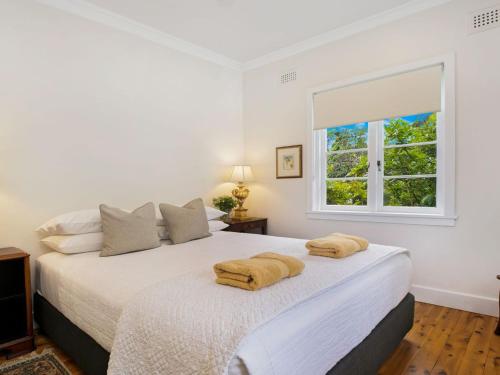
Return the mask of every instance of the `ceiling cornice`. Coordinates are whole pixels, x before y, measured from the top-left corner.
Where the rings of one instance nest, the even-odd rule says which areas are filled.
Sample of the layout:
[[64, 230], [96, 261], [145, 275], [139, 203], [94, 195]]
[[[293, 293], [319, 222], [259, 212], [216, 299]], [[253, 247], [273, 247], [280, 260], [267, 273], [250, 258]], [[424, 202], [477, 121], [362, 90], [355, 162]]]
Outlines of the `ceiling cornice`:
[[413, 0], [406, 4], [332, 30], [287, 47], [282, 48], [260, 57], [243, 63], [203, 47], [199, 46], [123, 16], [82, 0], [35, 0], [40, 3], [105, 25], [140, 37], [167, 47], [234, 70], [243, 71], [255, 69], [260, 67], [324, 45], [403, 18], [422, 11], [453, 1], [454, 0]]
[[132, 34], [173, 49], [199, 58], [222, 66], [241, 71], [242, 67], [242, 63], [210, 50], [191, 43], [123, 16], [82, 0], [36, 0], [43, 4], [105, 25]]
[[249, 61], [243, 64], [243, 70], [248, 71], [289, 57], [327, 44], [377, 27], [409, 16], [416, 13], [453, 1], [454, 0], [412, 0], [411, 2], [366, 18], [332, 30], [287, 47], [282, 48], [260, 57]]

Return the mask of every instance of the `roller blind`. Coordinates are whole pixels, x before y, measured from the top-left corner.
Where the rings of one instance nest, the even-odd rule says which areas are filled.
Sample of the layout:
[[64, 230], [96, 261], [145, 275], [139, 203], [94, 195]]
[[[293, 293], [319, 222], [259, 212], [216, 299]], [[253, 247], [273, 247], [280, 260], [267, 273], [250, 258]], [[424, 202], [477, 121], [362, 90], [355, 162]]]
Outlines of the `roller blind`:
[[430, 67], [355, 84], [321, 92], [314, 94], [314, 130], [363, 122], [375, 121], [390, 118], [430, 112], [439, 112], [441, 108], [441, 95], [442, 65]]

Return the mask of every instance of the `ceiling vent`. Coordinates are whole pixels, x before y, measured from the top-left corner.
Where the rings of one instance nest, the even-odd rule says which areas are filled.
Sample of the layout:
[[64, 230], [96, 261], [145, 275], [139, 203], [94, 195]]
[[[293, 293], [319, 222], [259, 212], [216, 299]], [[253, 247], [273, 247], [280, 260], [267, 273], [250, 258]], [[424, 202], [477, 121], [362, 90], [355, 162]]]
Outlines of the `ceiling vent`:
[[280, 82], [281, 84], [285, 84], [296, 80], [297, 79], [297, 75], [296, 71], [290, 71], [292, 72], [288, 72], [281, 74], [280, 78]]
[[492, 28], [500, 27], [500, 4], [495, 6], [477, 11], [470, 14], [468, 22], [469, 24], [469, 33], [475, 33], [485, 31]]

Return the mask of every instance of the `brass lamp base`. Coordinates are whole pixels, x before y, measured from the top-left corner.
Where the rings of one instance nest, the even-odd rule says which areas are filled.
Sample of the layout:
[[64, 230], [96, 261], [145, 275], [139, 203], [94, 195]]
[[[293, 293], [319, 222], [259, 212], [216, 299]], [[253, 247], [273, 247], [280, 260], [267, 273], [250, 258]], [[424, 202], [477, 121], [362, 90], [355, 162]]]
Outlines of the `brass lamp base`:
[[239, 182], [236, 188], [232, 190], [232, 194], [237, 201], [237, 206], [234, 210], [233, 216], [235, 219], [248, 217], [247, 216], [247, 209], [243, 208], [244, 201], [248, 197], [249, 193], [249, 189], [248, 189], [244, 186], [242, 182]]
[[233, 218], [238, 219], [246, 218], [247, 217], [247, 213], [248, 209], [242, 208], [237, 208], [233, 210]]

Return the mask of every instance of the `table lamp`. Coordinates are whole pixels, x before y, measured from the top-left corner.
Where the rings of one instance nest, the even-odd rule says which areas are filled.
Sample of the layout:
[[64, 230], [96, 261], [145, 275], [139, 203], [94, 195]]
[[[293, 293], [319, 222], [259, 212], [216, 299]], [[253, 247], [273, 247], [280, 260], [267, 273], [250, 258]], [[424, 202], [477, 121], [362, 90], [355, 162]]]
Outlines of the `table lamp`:
[[249, 189], [245, 187], [244, 183], [246, 182], [253, 181], [253, 176], [252, 171], [250, 166], [246, 165], [235, 165], [233, 169], [231, 177], [231, 182], [235, 182], [238, 187], [232, 190], [232, 194], [237, 201], [237, 208], [234, 209], [234, 218], [246, 218], [248, 209], [243, 208], [244, 200], [248, 197], [249, 193]]

